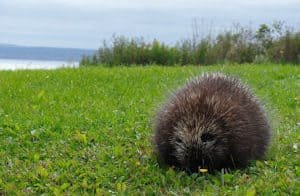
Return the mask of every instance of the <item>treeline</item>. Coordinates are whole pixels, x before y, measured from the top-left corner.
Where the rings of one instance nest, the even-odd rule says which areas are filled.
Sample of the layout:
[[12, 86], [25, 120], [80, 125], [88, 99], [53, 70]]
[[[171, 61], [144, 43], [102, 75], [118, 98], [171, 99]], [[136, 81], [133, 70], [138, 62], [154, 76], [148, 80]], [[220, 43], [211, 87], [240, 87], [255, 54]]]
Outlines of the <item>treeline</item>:
[[94, 55], [83, 57], [80, 63], [81, 66], [98, 65], [105, 65], [109, 66], [120, 65], [146, 65], [150, 64], [169, 65], [207, 65], [225, 63], [255, 63], [255, 64], [268, 62], [277, 63], [285, 63], [300, 64], [300, 31], [295, 32], [285, 27], [283, 22], [274, 22], [272, 25], [262, 24], [255, 30], [248, 27], [237, 26], [232, 30], [221, 33], [216, 36], [209, 35], [205, 37], [201, 38], [197, 35], [192, 36], [192, 38], [183, 40], [173, 46], [169, 46], [155, 39], [150, 43], [145, 42], [143, 38], [127, 38], [123, 36], [114, 36], [112, 41], [109, 45], [105, 41], [98, 51]]

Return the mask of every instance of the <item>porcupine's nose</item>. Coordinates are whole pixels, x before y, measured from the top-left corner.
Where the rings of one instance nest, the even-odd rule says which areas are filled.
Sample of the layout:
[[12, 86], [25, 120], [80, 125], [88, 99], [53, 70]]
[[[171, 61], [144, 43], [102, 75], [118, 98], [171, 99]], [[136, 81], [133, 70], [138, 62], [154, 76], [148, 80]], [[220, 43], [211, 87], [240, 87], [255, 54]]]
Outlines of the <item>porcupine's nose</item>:
[[188, 157], [186, 157], [187, 162], [186, 163], [186, 167], [187, 171], [191, 172], [191, 173], [199, 171], [198, 170], [199, 166], [203, 164], [203, 162], [202, 149], [198, 148], [198, 146], [194, 146], [188, 149]]

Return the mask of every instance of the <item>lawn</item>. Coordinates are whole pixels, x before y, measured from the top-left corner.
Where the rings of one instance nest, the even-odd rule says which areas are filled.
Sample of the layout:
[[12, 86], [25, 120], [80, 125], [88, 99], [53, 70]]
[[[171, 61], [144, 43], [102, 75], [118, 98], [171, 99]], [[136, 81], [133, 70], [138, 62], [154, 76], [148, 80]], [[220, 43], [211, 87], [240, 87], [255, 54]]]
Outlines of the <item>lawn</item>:
[[[146, 67], [87, 68], [40, 71], [0, 71], [0, 194], [65, 193], [107, 194], [134, 193], [179, 195], [195, 193], [234, 194], [242, 195], [267, 194], [300, 194], [300, 67], [287, 65], [245, 65], [241, 66], [173, 67], [150, 66]], [[226, 173], [189, 175], [170, 168], [159, 168], [151, 143], [152, 129], [152, 120], [156, 110], [172, 90], [185, 83], [187, 79], [208, 71], [220, 71], [239, 77], [252, 88], [264, 104], [273, 128], [272, 142], [265, 161], [252, 162], [247, 169]]]

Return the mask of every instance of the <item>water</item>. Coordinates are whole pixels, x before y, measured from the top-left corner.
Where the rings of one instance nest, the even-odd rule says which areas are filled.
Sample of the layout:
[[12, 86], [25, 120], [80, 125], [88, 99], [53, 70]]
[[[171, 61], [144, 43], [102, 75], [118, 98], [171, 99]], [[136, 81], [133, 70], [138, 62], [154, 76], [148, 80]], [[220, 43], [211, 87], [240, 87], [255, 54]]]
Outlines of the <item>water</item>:
[[55, 69], [65, 67], [71, 67], [75, 68], [79, 66], [79, 63], [77, 62], [57, 61], [51, 61], [35, 60], [31, 60], [11, 59], [0, 59], [0, 70], [12, 70], [31, 69]]

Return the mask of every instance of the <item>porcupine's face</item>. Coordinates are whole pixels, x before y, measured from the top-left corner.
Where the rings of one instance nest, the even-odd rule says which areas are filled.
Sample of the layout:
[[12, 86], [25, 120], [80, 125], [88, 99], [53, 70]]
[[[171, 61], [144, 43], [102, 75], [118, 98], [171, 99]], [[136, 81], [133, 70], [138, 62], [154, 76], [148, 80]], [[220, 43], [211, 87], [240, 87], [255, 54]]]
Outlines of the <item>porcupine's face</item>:
[[229, 148], [227, 144], [228, 142], [226, 136], [222, 135], [222, 130], [216, 126], [214, 127], [196, 130], [197, 131], [188, 131], [187, 128], [181, 126], [181, 130], [177, 129], [174, 135], [173, 141], [174, 149], [175, 149], [174, 154], [181, 168], [189, 172], [196, 172], [200, 169], [208, 169], [209, 171], [218, 170], [225, 167], [226, 161], [228, 157]]

